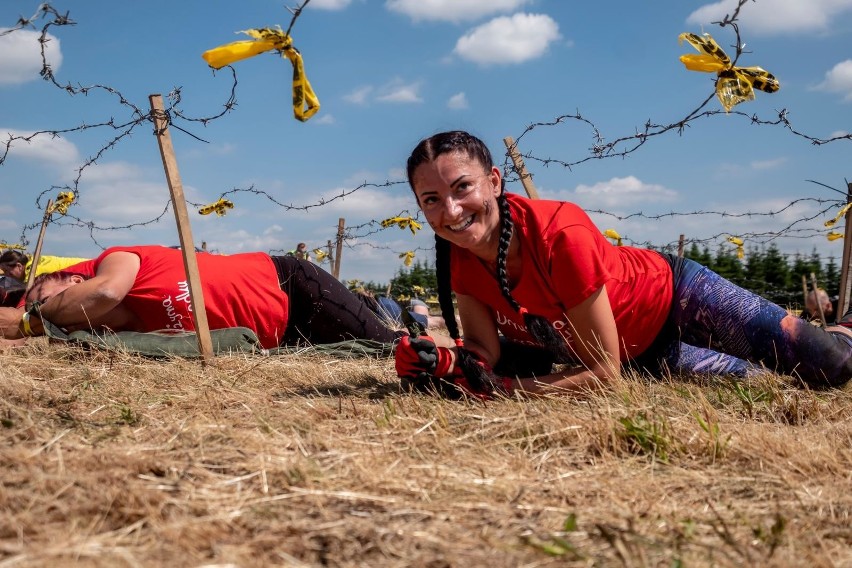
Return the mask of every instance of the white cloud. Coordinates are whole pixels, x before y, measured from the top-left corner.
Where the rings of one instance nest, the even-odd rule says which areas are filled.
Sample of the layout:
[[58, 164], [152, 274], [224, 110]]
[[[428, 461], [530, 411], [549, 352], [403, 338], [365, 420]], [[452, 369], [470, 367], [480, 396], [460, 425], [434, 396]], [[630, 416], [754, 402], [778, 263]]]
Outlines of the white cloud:
[[461, 110], [469, 108], [469, 105], [466, 96], [464, 92], [460, 92], [450, 97], [447, 103], [447, 107], [454, 110]]
[[837, 64], [830, 70], [826, 72], [825, 80], [814, 88], [816, 89], [843, 95], [843, 100], [848, 102], [852, 100], [852, 59], [848, 59]]
[[306, 214], [314, 218], [335, 218], [342, 217], [354, 219], [369, 218], [367, 219], [384, 218], [385, 212], [389, 216], [405, 210], [416, 211], [416, 205], [411, 194], [393, 190], [389, 188], [379, 188], [365, 187], [347, 196], [333, 199], [352, 189], [349, 185], [324, 192], [321, 198], [327, 200], [327, 204], [321, 207], [308, 210]]
[[829, 136], [829, 138], [839, 138], [841, 137], [848, 136], [850, 133], [844, 130], [833, 131]]
[[767, 160], [752, 161], [750, 164], [751, 169], [761, 171], [769, 170], [773, 170], [778, 168], [787, 162], [787, 158], [781, 157]]
[[329, 114], [322, 114], [315, 120], [311, 122], [318, 124], [326, 125], [335, 124], [335, 119], [333, 115]]
[[[9, 156], [48, 162], [59, 165], [69, 165], [79, 159], [79, 154], [75, 145], [66, 139], [48, 134], [34, 135], [33, 131], [23, 131], [0, 128], [0, 143], [5, 144], [10, 138], [19, 138], [11, 142]], [[29, 140], [21, 139], [33, 137]]]
[[[804, 34], [828, 29], [833, 19], [838, 15], [852, 8], [852, 0], [762, 0], [744, 5], [739, 14], [739, 21], [744, 32], [767, 35], [778, 34]], [[687, 23], [693, 25], [708, 25], [715, 21], [721, 21], [725, 15], [733, 14], [738, 2], [737, 0], [722, 0], [715, 3], [705, 5], [691, 13], [687, 19]]]
[[352, 0], [312, 0], [308, 6], [308, 8], [314, 8], [331, 11], [344, 9], [350, 5]]
[[401, 80], [395, 79], [379, 89], [379, 93], [376, 98], [377, 101], [395, 103], [421, 103], [423, 101], [418, 92], [421, 86], [419, 82], [409, 83], [405, 83]]
[[[41, 46], [39, 42], [40, 32], [25, 30], [17, 30], [8, 34], [0, 36], [0, 51], [3, 55], [0, 59], [0, 85], [6, 85], [19, 84], [40, 79], [40, 72], [42, 68]], [[45, 44], [45, 56], [54, 73], [60, 69], [63, 59], [59, 39], [50, 34], [46, 34], [49, 41]], [[0, 28], [1, 33], [9, 28]]]
[[369, 96], [373, 90], [373, 86], [360, 86], [353, 91], [348, 94], [343, 96], [344, 100], [353, 104], [357, 104], [362, 105], [366, 103]]
[[632, 206], [638, 203], [654, 203], [674, 201], [677, 197], [677, 192], [657, 184], [650, 184], [643, 182], [634, 176], [620, 177], [590, 185], [581, 184], [572, 192], [561, 192], [555, 198], [575, 202], [582, 207], [592, 209]]
[[470, 21], [494, 14], [513, 11], [530, 2], [530, 0], [387, 0], [386, 5], [387, 9], [406, 15], [415, 21], [425, 20], [430, 21], [447, 21], [451, 22]]
[[492, 64], [518, 64], [542, 56], [547, 50], [550, 44], [560, 38], [558, 24], [547, 15], [519, 13], [512, 16], [496, 18], [471, 30], [457, 41], [454, 52], [464, 59], [485, 65]]

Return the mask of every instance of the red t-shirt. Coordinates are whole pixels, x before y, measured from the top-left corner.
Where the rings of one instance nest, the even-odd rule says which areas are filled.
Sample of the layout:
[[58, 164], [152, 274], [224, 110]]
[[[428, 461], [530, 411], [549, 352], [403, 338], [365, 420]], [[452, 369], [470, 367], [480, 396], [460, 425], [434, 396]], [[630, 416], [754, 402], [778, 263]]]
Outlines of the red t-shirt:
[[[606, 239], [584, 211], [573, 203], [543, 200], [532, 200], [513, 194], [507, 194], [516, 232], [521, 244], [522, 272], [511, 294], [530, 313], [546, 317], [570, 344], [572, 335], [566, 312], [588, 298], [605, 284], [621, 342], [620, 356], [622, 361], [636, 357], [649, 347], [660, 331], [669, 313], [673, 292], [672, 271], [667, 261], [655, 251], [625, 246], [615, 246]], [[522, 318], [502, 295], [495, 275], [471, 252], [453, 245], [451, 263], [452, 285], [456, 293], [473, 296], [493, 309], [500, 333], [511, 339], [524, 342], [534, 341], [526, 329]]]
[[[280, 288], [275, 267], [270, 257], [263, 253], [249, 253], [226, 255], [196, 254], [209, 327], [211, 330], [234, 327], [246, 327], [255, 331], [263, 348], [276, 347], [283, 338], [288, 319], [288, 297]], [[187, 279], [180, 250], [160, 246], [108, 247], [93, 263], [95, 273], [105, 257], [114, 252], [124, 251], [136, 254], [141, 260], [139, 272], [133, 285], [122, 303], [139, 318], [140, 331], [178, 330], [194, 330]], [[88, 273], [88, 263], [82, 263], [66, 270]]]

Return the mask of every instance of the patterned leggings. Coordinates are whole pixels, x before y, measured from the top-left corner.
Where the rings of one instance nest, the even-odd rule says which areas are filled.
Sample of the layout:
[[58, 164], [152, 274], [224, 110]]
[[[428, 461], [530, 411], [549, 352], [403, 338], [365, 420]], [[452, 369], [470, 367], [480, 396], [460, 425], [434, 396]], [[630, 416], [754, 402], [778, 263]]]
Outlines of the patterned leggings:
[[812, 325], [775, 304], [726, 280], [711, 270], [693, 261], [667, 255], [674, 271], [674, 293], [671, 310], [659, 349], [655, 350], [661, 364], [678, 373], [707, 373], [746, 376], [763, 368], [799, 377], [811, 387], [840, 386], [852, 378], [852, 342], [844, 335], [831, 333]]
[[384, 343], [391, 343], [406, 333], [393, 330], [386, 326], [366, 304], [330, 274], [312, 263], [292, 256], [273, 256], [281, 288], [289, 297], [289, 321], [282, 344], [291, 345], [299, 343], [332, 343], [354, 339], [367, 339]]

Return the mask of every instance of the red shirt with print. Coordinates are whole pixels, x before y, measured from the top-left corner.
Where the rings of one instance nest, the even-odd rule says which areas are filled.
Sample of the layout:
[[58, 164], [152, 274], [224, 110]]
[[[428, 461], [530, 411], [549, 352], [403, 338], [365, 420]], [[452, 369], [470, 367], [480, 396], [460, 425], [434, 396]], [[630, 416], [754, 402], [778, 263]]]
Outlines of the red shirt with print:
[[[546, 317], [568, 342], [572, 341], [571, 325], [565, 313], [588, 298], [605, 284], [619, 334], [621, 361], [637, 357], [649, 347], [660, 331], [669, 313], [673, 294], [672, 272], [669, 263], [659, 254], [650, 250], [624, 246], [615, 246], [606, 239], [584, 211], [575, 204], [548, 200], [532, 200], [507, 192], [516, 233], [520, 243], [523, 267], [511, 295], [530, 313]], [[501, 294], [496, 278], [480, 259], [469, 251], [452, 245], [451, 262], [452, 285], [455, 292], [477, 298], [493, 310], [500, 332], [511, 340], [533, 343], [533, 339], [526, 329], [522, 318]]]
[[[245, 327], [254, 330], [264, 348], [275, 348], [282, 339], [287, 325], [289, 310], [288, 297], [280, 288], [275, 267], [270, 257], [263, 253], [248, 253], [229, 255], [202, 253], [196, 255], [210, 330], [234, 327]], [[161, 246], [110, 247], [93, 261], [93, 271], [97, 270], [103, 259], [111, 253], [123, 251], [136, 254], [141, 262], [139, 272], [131, 289], [122, 302], [140, 320], [140, 331], [179, 330], [194, 330], [188, 284], [181, 251]], [[88, 262], [66, 269], [86, 273], [89, 269]]]

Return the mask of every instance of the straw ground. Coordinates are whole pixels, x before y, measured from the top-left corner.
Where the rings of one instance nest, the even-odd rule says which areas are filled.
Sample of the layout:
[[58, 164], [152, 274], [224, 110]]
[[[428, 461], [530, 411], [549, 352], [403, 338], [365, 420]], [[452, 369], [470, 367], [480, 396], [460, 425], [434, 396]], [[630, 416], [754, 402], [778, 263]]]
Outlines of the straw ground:
[[187, 360], [153, 361], [123, 354], [87, 352], [38, 340], [23, 348], [0, 352], [0, 477], [0, 566], [516, 566], [852, 566], [852, 394], [848, 389], [825, 392], [802, 391], [772, 374], [750, 382], [625, 380], [610, 391], [584, 401], [558, 399], [454, 402], [399, 392], [391, 361], [297, 355], [280, 357], [223, 356], [208, 368]]

